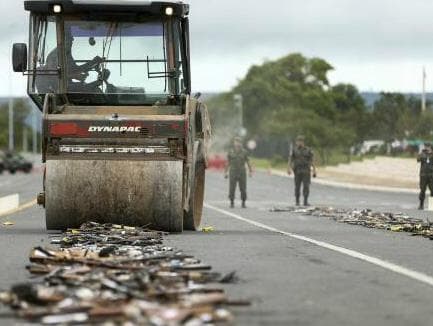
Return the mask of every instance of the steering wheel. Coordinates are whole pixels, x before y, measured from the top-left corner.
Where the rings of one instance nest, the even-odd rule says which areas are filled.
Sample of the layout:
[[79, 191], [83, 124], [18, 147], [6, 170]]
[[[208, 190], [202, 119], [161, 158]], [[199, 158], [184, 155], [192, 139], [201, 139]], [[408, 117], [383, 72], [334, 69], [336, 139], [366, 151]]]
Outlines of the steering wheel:
[[101, 93], [103, 92], [100, 87], [101, 85], [106, 84], [110, 74], [109, 70], [105, 69], [103, 66], [103, 62], [101, 62], [96, 64], [87, 71], [86, 74], [88, 77], [88, 72], [92, 72], [93, 71], [97, 73], [97, 77], [95, 81], [87, 83], [83, 80], [80, 80], [79, 84], [83, 87], [87, 89], [92, 89], [93, 92], [97, 93]]
[[110, 70], [106, 69], [103, 62], [102, 62], [94, 66], [93, 72], [94, 71], [97, 72], [98, 76], [96, 81], [91, 84], [96, 83], [99, 85], [101, 85], [105, 84], [105, 89], [107, 89], [108, 85], [108, 80], [111, 74]]

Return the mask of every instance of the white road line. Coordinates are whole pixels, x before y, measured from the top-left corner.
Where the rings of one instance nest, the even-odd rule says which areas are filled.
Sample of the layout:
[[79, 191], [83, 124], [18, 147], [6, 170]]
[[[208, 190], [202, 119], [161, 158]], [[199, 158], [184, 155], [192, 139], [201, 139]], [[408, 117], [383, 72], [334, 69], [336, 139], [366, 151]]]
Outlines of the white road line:
[[9, 216], [22, 211], [30, 208], [37, 205], [37, 200], [35, 199], [31, 201], [26, 203], [19, 206], [15, 209], [1, 213], [0, 214], [0, 218], [2, 218], [6, 216]]
[[2, 197], [0, 199], [0, 214], [3, 214], [7, 212], [12, 211], [17, 208], [18, 208], [19, 204], [19, 194], [13, 194], [8, 196]]
[[390, 271], [407, 277], [420, 282], [433, 286], [433, 277], [395, 264], [378, 258], [366, 255], [356, 251], [314, 239], [293, 233], [283, 231], [259, 222], [254, 221], [233, 213], [208, 204], [206, 202], [205, 207], [213, 210], [230, 217], [268, 231], [280, 234], [318, 246], [366, 262]]

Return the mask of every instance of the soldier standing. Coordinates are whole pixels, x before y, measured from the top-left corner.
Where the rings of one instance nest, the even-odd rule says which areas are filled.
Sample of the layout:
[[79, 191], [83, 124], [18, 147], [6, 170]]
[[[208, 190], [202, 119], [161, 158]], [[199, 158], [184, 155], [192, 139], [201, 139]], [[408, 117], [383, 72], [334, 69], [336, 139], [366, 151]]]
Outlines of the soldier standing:
[[308, 198], [310, 193], [311, 173], [312, 168], [313, 170], [313, 177], [316, 177], [316, 169], [313, 161], [314, 157], [313, 151], [309, 148], [305, 146], [305, 138], [302, 136], [298, 136], [296, 139], [296, 145], [289, 160], [288, 172], [289, 176], [294, 171], [295, 181], [295, 189], [296, 205], [299, 206], [300, 204], [301, 186], [303, 187], [304, 206], [309, 206]]
[[230, 178], [229, 183], [229, 191], [230, 207], [234, 208], [235, 191], [238, 183], [239, 185], [242, 202], [242, 208], [246, 208], [247, 192], [246, 190], [247, 186], [247, 179], [246, 168], [248, 166], [250, 178], [252, 175], [252, 167], [249, 160], [248, 153], [243, 147], [242, 142], [240, 138], [234, 138], [233, 145], [228, 154], [228, 163], [225, 169], [225, 179]]
[[424, 209], [424, 205], [427, 187], [428, 187], [430, 191], [430, 195], [433, 196], [433, 151], [431, 143], [425, 143], [424, 146], [425, 147], [419, 156], [418, 155], [417, 161], [421, 163], [420, 172], [420, 188], [419, 200], [420, 202], [419, 207], [420, 211]]

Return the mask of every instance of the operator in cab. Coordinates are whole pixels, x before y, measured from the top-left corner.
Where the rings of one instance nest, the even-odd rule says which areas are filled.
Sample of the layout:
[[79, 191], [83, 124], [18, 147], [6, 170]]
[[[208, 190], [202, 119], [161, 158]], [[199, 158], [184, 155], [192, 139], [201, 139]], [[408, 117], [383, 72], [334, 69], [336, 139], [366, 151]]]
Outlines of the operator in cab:
[[[72, 92], [89, 91], [93, 90], [102, 84], [102, 80], [98, 80], [94, 82], [86, 84], [85, 81], [89, 75], [89, 71], [100, 65], [103, 61], [102, 57], [97, 56], [92, 60], [82, 65], [77, 65], [72, 55], [72, 49], [74, 38], [71, 31], [66, 31], [65, 36], [66, 67], [67, 69], [66, 74], [68, 77], [68, 90]], [[44, 70], [54, 70], [58, 69], [58, 47], [48, 54]], [[48, 78], [42, 78], [39, 82], [38, 88], [50, 89], [52, 91], [57, 88], [57, 79], [52, 77], [46, 76]]]

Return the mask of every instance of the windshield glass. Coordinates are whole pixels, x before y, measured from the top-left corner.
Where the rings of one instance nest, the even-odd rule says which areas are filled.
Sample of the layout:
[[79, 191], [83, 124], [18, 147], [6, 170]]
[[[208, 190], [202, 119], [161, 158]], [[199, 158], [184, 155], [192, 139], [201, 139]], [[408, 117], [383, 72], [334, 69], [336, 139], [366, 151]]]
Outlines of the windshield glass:
[[[31, 93], [42, 95], [49, 93], [67, 94], [68, 102], [73, 104], [104, 105], [114, 104], [125, 105], [153, 104], [158, 101], [164, 102], [172, 95], [180, 95], [183, 77], [179, 42], [176, 33], [180, 33], [174, 22], [151, 21], [141, 22], [97, 21], [85, 21], [77, 19], [66, 19], [63, 23], [56, 22], [53, 18], [34, 18], [33, 67], [37, 69], [29, 88]], [[57, 31], [62, 24], [64, 32], [62, 39], [63, 51], [57, 49]]]
[[57, 53], [56, 21], [54, 17], [44, 17], [34, 16], [31, 21], [31, 25], [33, 30], [33, 37], [30, 44], [31, 50], [30, 69], [37, 71], [29, 77], [29, 92], [32, 94], [38, 94], [57, 93], [59, 89], [59, 78]]

